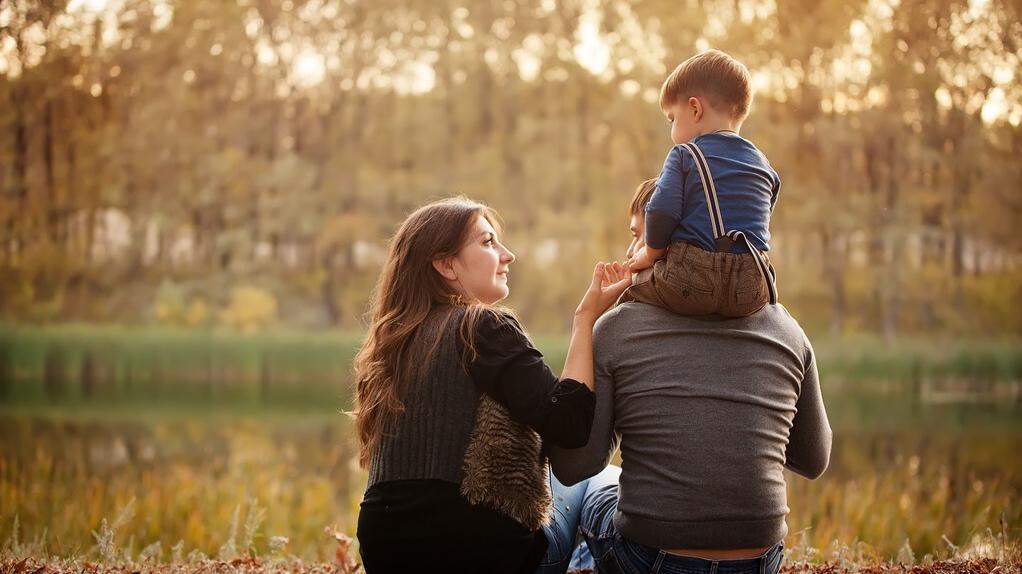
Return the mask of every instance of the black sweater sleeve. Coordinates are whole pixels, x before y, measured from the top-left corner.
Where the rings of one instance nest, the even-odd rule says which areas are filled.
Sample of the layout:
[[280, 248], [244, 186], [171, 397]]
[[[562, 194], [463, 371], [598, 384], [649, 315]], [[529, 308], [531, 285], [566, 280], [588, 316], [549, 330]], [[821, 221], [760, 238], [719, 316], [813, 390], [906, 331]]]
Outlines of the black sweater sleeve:
[[474, 341], [476, 356], [469, 363], [469, 374], [474, 384], [508, 409], [514, 419], [531, 427], [547, 442], [563, 448], [577, 448], [585, 445], [588, 440], [595, 408], [595, 394], [582, 384], [572, 379], [559, 380], [545, 363], [542, 355], [532, 344], [517, 321], [512, 316], [487, 312], [478, 321]]

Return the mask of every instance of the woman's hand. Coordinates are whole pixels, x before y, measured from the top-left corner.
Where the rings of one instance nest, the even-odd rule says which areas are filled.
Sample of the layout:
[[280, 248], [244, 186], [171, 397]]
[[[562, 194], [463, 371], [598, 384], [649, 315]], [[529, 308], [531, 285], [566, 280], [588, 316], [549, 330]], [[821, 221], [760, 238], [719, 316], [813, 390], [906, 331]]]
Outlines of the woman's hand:
[[594, 269], [592, 281], [575, 312], [576, 317], [588, 320], [593, 322], [614, 303], [631, 283], [631, 278], [628, 268], [616, 261], [612, 263], [598, 262]]

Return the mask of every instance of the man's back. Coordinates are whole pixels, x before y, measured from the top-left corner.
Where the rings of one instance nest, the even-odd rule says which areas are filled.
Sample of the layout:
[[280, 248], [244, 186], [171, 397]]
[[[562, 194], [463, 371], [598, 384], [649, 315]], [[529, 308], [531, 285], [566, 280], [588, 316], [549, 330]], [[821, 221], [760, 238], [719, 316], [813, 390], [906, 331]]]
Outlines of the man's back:
[[715, 322], [680, 316], [650, 305], [627, 302], [601, 318], [594, 333], [597, 412], [589, 442], [582, 450], [554, 450], [551, 456], [554, 470], [561, 482], [572, 483], [599, 472], [609, 460], [620, 439], [622, 469], [616, 526], [623, 536], [653, 548], [745, 548], [770, 546], [785, 536], [787, 508], [783, 466], [813, 479], [824, 471], [829, 460], [831, 433], [821, 398], [812, 349], [796, 321], [779, 305], [769, 305], [750, 317]]

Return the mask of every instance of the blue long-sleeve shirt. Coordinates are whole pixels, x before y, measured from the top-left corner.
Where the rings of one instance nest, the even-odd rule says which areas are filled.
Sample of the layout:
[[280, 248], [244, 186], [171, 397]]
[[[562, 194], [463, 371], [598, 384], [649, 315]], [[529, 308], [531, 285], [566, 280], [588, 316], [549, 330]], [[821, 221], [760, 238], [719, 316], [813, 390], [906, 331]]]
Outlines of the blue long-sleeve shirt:
[[[693, 140], [705, 157], [715, 184], [725, 230], [742, 230], [753, 246], [764, 251], [769, 250], [769, 221], [780, 187], [780, 179], [763, 154], [750, 142], [734, 132], [724, 131], [701, 135]], [[653, 194], [645, 209], [645, 243], [652, 248], [664, 249], [673, 241], [687, 241], [709, 251], [716, 251], [713, 231], [701, 180], [692, 155], [680, 146], [674, 146], [668, 154]], [[732, 251], [738, 253], [747, 251], [742, 244], [736, 244]]]

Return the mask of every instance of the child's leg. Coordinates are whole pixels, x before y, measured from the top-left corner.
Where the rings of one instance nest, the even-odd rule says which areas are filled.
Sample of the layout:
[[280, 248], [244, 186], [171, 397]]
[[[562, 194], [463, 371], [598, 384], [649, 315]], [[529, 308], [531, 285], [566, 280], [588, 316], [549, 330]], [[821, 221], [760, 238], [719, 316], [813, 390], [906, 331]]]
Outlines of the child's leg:
[[620, 298], [618, 302], [636, 301], [654, 305], [682, 315], [696, 316], [714, 314], [718, 305], [719, 291], [717, 287], [719, 274], [715, 269], [715, 263], [712, 254], [688, 243], [676, 242], [670, 246], [665, 256], [655, 262], [654, 266], [635, 275], [633, 283]]
[[667, 304], [663, 301], [658, 292], [656, 286], [656, 268], [658, 265], [662, 268], [664, 264], [663, 259], [655, 261], [652, 267], [644, 269], [632, 276], [632, 285], [626, 289], [618, 299], [618, 304], [633, 301], [645, 303], [665, 308], [667, 308]]
[[[725, 298], [719, 311], [721, 315], [729, 317], [742, 317], [750, 315], [758, 311], [770, 301], [769, 287], [756, 259], [759, 255], [751, 253], [745, 253], [730, 256], [724, 268], [724, 290]], [[764, 254], [764, 262], [769, 263]]]
[[721, 254], [707, 251], [689, 243], [677, 242], [672, 245], [663, 261], [663, 270], [656, 283], [656, 289], [666, 308], [678, 314], [689, 316], [703, 316], [717, 313], [721, 293], [720, 276]]

